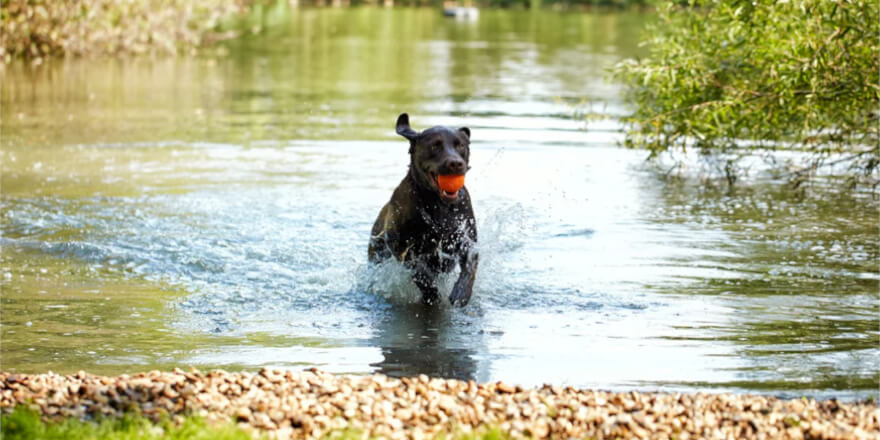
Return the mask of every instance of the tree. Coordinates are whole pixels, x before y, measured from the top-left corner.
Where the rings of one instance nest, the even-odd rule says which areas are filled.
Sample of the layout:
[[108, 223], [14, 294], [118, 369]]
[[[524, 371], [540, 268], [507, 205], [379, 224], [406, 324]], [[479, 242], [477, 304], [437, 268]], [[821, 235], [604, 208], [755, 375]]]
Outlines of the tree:
[[[625, 120], [627, 127], [626, 146], [648, 148], [653, 154], [676, 149], [696, 148], [703, 154], [733, 156], [780, 149], [805, 151], [809, 160], [786, 164], [782, 168], [797, 184], [823, 170], [847, 176], [852, 184], [879, 185], [880, 143], [878, 120], [880, 109], [880, 48], [878, 44], [878, 1], [870, 0], [692, 0], [686, 5], [673, 2], [659, 8], [660, 21], [649, 29], [648, 54], [644, 59], [623, 61], [614, 68], [614, 74], [626, 84], [625, 97], [634, 104], [634, 112]], [[732, 159], [726, 170], [735, 170]]]

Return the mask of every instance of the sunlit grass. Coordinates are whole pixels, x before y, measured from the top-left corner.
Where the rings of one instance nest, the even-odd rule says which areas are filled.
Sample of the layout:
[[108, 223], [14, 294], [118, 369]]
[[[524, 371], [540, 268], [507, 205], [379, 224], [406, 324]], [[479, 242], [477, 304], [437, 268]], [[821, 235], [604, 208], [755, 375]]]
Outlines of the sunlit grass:
[[[56, 422], [44, 422], [38, 413], [25, 407], [18, 407], [13, 412], [0, 416], [0, 437], [4, 440], [35, 439], [56, 440], [107, 439], [111, 440], [160, 439], [189, 440], [246, 440], [268, 438], [253, 431], [247, 431], [230, 422], [222, 423], [209, 423], [201, 417], [184, 417], [179, 424], [166, 420], [156, 423], [142, 416], [131, 414], [118, 418], [106, 418], [96, 421], [83, 421], [72, 417]], [[512, 437], [497, 427], [486, 427], [467, 433], [459, 432], [438, 434], [435, 438], [445, 440], [507, 440]], [[325, 435], [324, 439], [341, 440], [362, 440], [367, 438], [361, 430], [336, 430]]]
[[231, 0], [132, 0], [128, 1], [108, 0], [7, 0], [0, 5], [0, 22], [3, 26], [4, 38], [0, 47], [0, 58], [7, 63], [14, 58], [26, 58], [38, 63], [45, 57], [51, 55], [85, 55], [100, 54], [112, 56], [162, 51], [174, 54], [179, 49], [189, 49], [236, 35], [228, 35], [221, 31], [245, 11], [247, 2]]
[[166, 420], [155, 424], [143, 416], [127, 415], [120, 418], [107, 418], [97, 421], [82, 421], [71, 417], [59, 422], [44, 422], [36, 412], [19, 406], [11, 414], [4, 414], [0, 419], [0, 431], [4, 440], [32, 439], [58, 440], [99, 439], [119, 440], [154, 439], [207, 440], [211, 439], [226, 440], [249, 440], [254, 438], [251, 434], [230, 422], [222, 424], [209, 424], [201, 417], [185, 417], [181, 423], [175, 423]]

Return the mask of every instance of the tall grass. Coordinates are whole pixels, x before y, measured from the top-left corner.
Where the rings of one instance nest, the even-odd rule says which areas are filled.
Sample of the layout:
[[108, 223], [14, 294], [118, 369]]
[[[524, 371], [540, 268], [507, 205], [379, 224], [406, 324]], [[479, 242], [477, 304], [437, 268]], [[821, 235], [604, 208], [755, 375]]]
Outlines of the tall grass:
[[99, 54], [112, 55], [155, 52], [174, 52], [196, 47], [215, 40], [235, 36], [234, 31], [222, 31], [223, 24], [246, 10], [248, 0], [6, 0], [0, 3], [0, 22], [2, 29], [0, 36], [0, 57], [6, 61], [19, 57], [38, 61], [50, 55], [82, 55]]

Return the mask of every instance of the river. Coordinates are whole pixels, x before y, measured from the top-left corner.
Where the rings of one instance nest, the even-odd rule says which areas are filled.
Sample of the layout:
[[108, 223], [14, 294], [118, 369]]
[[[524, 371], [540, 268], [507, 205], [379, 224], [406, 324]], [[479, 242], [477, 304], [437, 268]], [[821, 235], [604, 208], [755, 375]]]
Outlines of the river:
[[[880, 355], [878, 201], [872, 195], [819, 181], [800, 192], [759, 173], [731, 190], [722, 182], [667, 174], [642, 152], [618, 147], [626, 105], [605, 70], [621, 58], [639, 55], [638, 38], [652, 17], [636, 13], [574, 13], [485, 10], [475, 22], [446, 19], [436, 9], [295, 9], [267, 15], [262, 31], [193, 56], [55, 60], [35, 68], [20, 62], [7, 65], [2, 73], [2, 251], [0, 255], [2, 370], [17, 372], [88, 372], [109, 374], [192, 366], [202, 369], [318, 368], [337, 373], [408, 375], [421, 374], [532, 385], [547, 383], [616, 390], [724, 391], [854, 399], [878, 396]], [[416, 130], [436, 125], [468, 126], [472, 133], [471, 167], [467, 180], [478, 222], [481, 261], [472, 302], [464, 309], [422, 310], [406, 273], [397, 266], [367, 267], [367, 243], [372, 222], [408, 168], [407, 144], [392, 128], [400, 112], [408, 112]]]

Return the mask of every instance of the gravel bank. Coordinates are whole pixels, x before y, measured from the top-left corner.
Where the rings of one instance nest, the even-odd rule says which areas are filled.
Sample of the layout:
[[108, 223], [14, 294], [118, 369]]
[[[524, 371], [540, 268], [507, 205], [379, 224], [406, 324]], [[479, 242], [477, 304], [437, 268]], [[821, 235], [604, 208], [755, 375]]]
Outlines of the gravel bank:
[[0, 407], [5, 411], [27, 403], [49, 418], [113, 415], [136, 410], [152, 418], [189, 413], [200, 414], [210, 419], [229, 418], [282, 438], [315, 438], [337, 429], [354, 428], [374, 436], [389, 438], [430, 438], [441, 432], [470, 432], [482, 425], [497, 426], [514, 436], [562, 438], [755, 438], [880, 439], [880, 410], [876, 404], [853, 404], [834, 401], [782, 400], [770, 397], [722, 394], [701, 394], [615, 393], [549, 386], [527, 389], [500, 383], [481, 384], [423, 376], [399, 379], [382, 376], [336, 376], [315, 370], [300, 372], [262, 370], [259, 374], [175, 370], [108, 377], [79, 373], [75, 375], [0, 373]]

